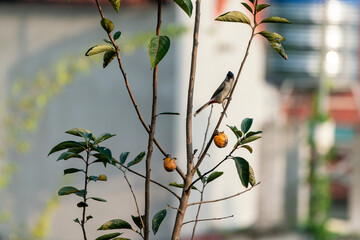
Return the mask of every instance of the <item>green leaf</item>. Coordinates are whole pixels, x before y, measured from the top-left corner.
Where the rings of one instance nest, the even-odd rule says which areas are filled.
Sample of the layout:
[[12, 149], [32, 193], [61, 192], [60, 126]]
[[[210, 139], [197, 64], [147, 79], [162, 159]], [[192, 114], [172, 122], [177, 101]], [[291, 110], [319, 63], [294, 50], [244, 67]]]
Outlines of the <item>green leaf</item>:
[[61, 196], [67, 195], [77, 193], [80, 191], [76, 188], [71, 186], [66, 186], [64, 187], [63, 187], [58, 191], [58, 195]]
[[88, 207], [88, 204], [84, 202], [79, 202], [77, 205], [77, 207], [81, 208], [86, 207]]
[[85, 143], [82, 143], [82, 144], [84, 147], [76, 147], [68, 148], [68, 152], [76, 153], [78, 154], [84, 151], [85, 150]]
[[103, 68], [107, 67], [110, 62], [115, 58], [116, 54], [117, 53], [113, 50], [109, 51], [106, 51], [103, 58]]
[[253, 151], [253, 149], [248, 145], [243, 145], [240, 147], [247, 149], [251, 154]]
[[160, 112], [162, 113], [158, 113], [157, 116], [162, 115], [180, 115], [180, 113], [172, 112]]
[[77, 147], [81, 147], [85, 149], [85, 144], [80, 142], [72, 141], [65, 141], [63, 142], [62, 142], [58, 144], [53, 148], [51, 150], [48, 155], [48, 156], [55, 152], [70, 148]]
[[274, 32], [275, 33], [271, 33], [268, 31], [262, 31], [257, 34], [259, 34], [266, 38], [269, 42], [274, 42], [272, 41], [278, 42], [285, 41], [285, 38], [279, 34]]
[[[184, 188], [184, 184], [181, 184], [174, 182], [170, 183], [169, 186], [172, 186], [178, 188]], [[199, 191], [195, 186], [192, 186], [191, 189], [198, 190]]]
[[245, 7], [248, 9], [246, 10], [249, 10], [252, 14], [253, 12], [252, 8], [246, 3], [244, 2], [240, 3]]
[[270, 6], [269, 4], [259, 4], [258, 6], [257, 4], [256, 11], [257, 12], [259, 12], [264, 9]]
[[96, 230], [103, 230], [120, 229], [132, 229], [131, 225], [126, 221], [121, 219], [114, 219], [105, 223], [99, 228]]
[[98, 238], [95, 239], [97, 240], [108, 240], [113, 239], [113, 238], [118, 236], [122, 234], [123, 233], [109, 233], [111, 234], [106, 234], [98, 237]]
[[261, 138], [261, 136], [257, 136], [253, 135], [253, 136], [248, 137], [243, 140], [242, 143], [243, 144], [245, 144], [256, 140], [260, 138]]
[[246, 136], [247, 137], [248, 137], [255, 135], [260, 134], [263, 132], [261, 131], [257, 131], [255, 132], [251, 131], [247, 133]]
[[77, 218], [73, 220], [75, 222], [80, 224], [80, 222], [78, 218]]
[[221, 176], [223, 173], [224, 172], [214, 172], [212, 173], [211, 173], [207, 179], [207, 183], [209, 183], [214, 180]]
[[272, 47], [286, 60], [288, 60], [287, 54], [286, 54], [285, 50], [280, 42], [269, 42]]
[[253, 4], [254, 4], [255, 0], [248, 0]]
[[242, 132], [238, 130], [236, 126], [231, 126], [227, 125], [232, 131], [235, 135], [237, 138], [238, 139], [242, 137], [243, 133]]
[[101, 198], [95, 197], [90, 197], [87, 199], [92, 199], [96, 201], [105, 202], [107, 202], [107, 200]]
[[262, 20], [261, 23], [291, 23], [290, 21], [284, 18], [279, 17], [275, 16], [273, 17], [269, 17]]
[[[131, 215], [133, 221], [139, 229], [142, 229], [143, 227], [140, 217], [141, 216], [135, 216]], [[143, 221], [144, 223], [145, 221], [145, 215], [142, 215], [141, 217]]]
[[80, 190], [74, 194], [76, 195], [83, 198], [84, 197], [86, 193], [84, 189]]
[[70, 174], [82, 171], [83, 173], [84, 171], [85, 170], [74, 168], [69, 168], [64, 170], [64, 175], [69, 174]]
[[246, 15], [239, 11], [231, 11], [226, 13], [225, 13], [221, 15], [214, 20], [218, 21], [233, 22], [235, 22], [244, 23], [250, 25], [250, 20]]
[[251, 118], [246, 118], [242, 121], [241, 125], [241, 129], [244, 134], [248, 132], [251, 127], [252, 123], [253, 123], [253, 119]]
[[119, 159], [120, 160], [120, 164], [124, 164], [126, 160], [130, 153], [131, 152], [122, 152]]
[[120, 5], [120, 0], [108, 0], [111, 5], [112, 5], [114, 9], [118, 14]]
[[166, 216], [167, 212], [167, 211], [168, 210], [165, 209], [161, 210], [155, 214], [152, 220], [152, 228], [154, 235], [156, 234], [162, 222]]
[[117, 136], [114, 134], [105, 133], [101, 135], [94, 141], [94, 143], [92, 144], [96, 145], [114, 136]]
[[119, 32], [118, 30], [113, 36], [114, 40], [116, 40], [120, 38], [121, 34], [120, 30]]
[[98, 176], [88, 176], [89, 181], [95, 181], [95, 183], [98, 179]]
[[193, 8], [193, 5], [191, 0], [174, 0], [175, 3], [182, 9], [183, 9], [186, 14], [190, 17], [191, 17]]
[[109, 161], [110, 163], [112, 160], [112, 154], [110, 149], [105, 147], [96, 147], [95, 146], [94, 151], [96, 151], [105, 156]]
[[170, 41], [169, 37], [165, 36], [153, 36], [150, 41], [149, 46], [149, 54], [151, 65], [152, 68], [156, 67], [158, 64], [166, 54], [168, 51], [170, 47]]
[[145, 154], [144, 150], [143, 152], [142, 152], [137, 156], [132, 161], [127, 164], [127, 168], [128, 167], [132, 166], [140, 162], [144, 158]]
[[244, 158], [238, 157], [233, 157], [233, 158], [235, 162], [236, 167], [238, 174], [239, 177], [243, 186], [247, 188], [248, 187], [249, 179], [249, 174], [250, 176], [249, 169], [249, 164]]
[[112, 42], [106, 39], [103, 39], [104, 42], [109, 44], [112, 45]]
[[85, 56], [89, 56], [101, 53], [107, 51], [114, 51], [114, 48], [112, 46], [108, 45], [104, 45], [106, 44], [102, 45], [96, 45], [88, 49], [86, 53], [85, 52]]
[[256, 180], [255, 177], [254, 172], [251, 166], [249, 164], [249, 184], [250, 182], [251, 186], [254, 186], [256, 184]]
[[202, 175], [198, 167], [197, 170], [196, 169], [198, 177], [201, 179], [202, 183], [205, 183], [206, 181], [206, 177], [202, 176]]
[[74, 153], [67, 151], [68, 152], [64, 152], [58, 157], [57, 161], [62, 160], [67, 160], [71, 158], [78, 158], [82, 159], [84, 158], [80, 155], [76, 153]]
[[86, 217], [86, 221], [87, 221], [93, 218], [93, 216], [89, 215]]
[[100, 22], [102, 27], [103, 27], [103, 28], [107, 33], [111, 33], [113, 31], [114, 27], [114, 25], [111, 20], [110, 20], [106, 18], [102, 18]]

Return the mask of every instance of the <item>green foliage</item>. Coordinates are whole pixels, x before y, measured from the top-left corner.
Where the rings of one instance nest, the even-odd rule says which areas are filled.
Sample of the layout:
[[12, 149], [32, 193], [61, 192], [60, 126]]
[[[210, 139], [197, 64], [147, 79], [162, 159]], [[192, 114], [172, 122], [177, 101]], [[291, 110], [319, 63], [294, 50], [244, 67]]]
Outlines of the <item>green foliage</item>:
[[207, 184], [211, 182], [219, 177], [224, 173], [222, 172], [212, 172], [208, 177], [206, 180], [206, 182]]
[[143, 228], [142, 222], [146, 221], [145, 220], [145, 215], [142, 215], [140, 219], [140, 216], [135, 216], [131, 215], [133, 221], [138, 228], [141, 229]]
[[117, 13], [119, 12], [120, 2], [120, 0], [108, 0], [109, 2]]
[[127, 164], [127, 167], [130, 167], [140, 162], [141, 162], [145, 155], [145, 152], [144, 151], [142, 152], [135, 157], [132, 161]]
[[191, 0], [174, 0], [175, 3], [190, 17], [191, 17], [193, 8], [193, 5]]
[[242, 121], [241, 126], [241, 130], [244, 134], [248, 132], [251, 127], [252, 123], [253, 123], [253, 119], [251, 118], [246, 118]]
[[167, 210], [165, 209], [158, 211], [154, 216], [152, 220], [152, 228], [154, 235], [156, 234], [162, 222], [166, 216], [167, 214]]
[[240, 3], [246, 8], [247, 8], [247, 9], [250, 13], [254, 13], [253, 12], [252, 8], [246, 3], [244, 2]]
[[109, 233], [111, 234], [106, 234], [101, 236], [95, 239], [98, 240], [109, 240], [121, 235], [123, 233]]
[[291, 23], [290, 21], [284, 18], [279, 17], [275, 16], [276, 17], [269, 17], [262, 20], [261, 23]]
[[97, 229], [100, 230], [105, 230], [122, 229], [132, 229], [131, 225], [126, 221], [121, 219], [114, 219], [105, 223]]
[[243, 186], [247, 188], [249, 183], [250, 175], [249, 164], [244, 158], [240, 157], [233, 157], [238, 174], [239, 177]]
[[110, 51], [106, 51], [103, 57], [103, 68], [106, 68], [112, 60], [116, 57], [116, 52], [112, 50]]
[[90, 56], [98, 54], [103, 52], [110, 51], [114, 51], [114, 48], [112, 46], [108, 45], [96, 45], [88, 49], [86, 53], [85, 52], [85, 56]]
[[266, 8], [270, 6], [269, 4], [258, 4], [256, 8], [256, 11], [259, 12]]
[[[71, 140], [61, 142], [50, 150], [49, 155], [60, 151], [67, 150], [60, 155], [57, 160], [71, 160], [79, 157], [85, 165], [83, 169], [75, 168], [68, 168], [64, 170], [64, 175], [71, 174], [75, 174], [81, 172], [84, 176], [85, 181], [84, 185], [84, 189], [80, 190], [78, 188], [71, 186], [62, 187], [58, 192], [58, 196], [64, 196], [74, 194], [83, 199], [76, 206], [83, 209], [82, 219], [77, 218], [73, 221], [80, 225], [85, 237], [85, 223], [94, 217], [90, 216], [92, 215], [86, 216], [86, 210], [89, 206], [87, 200], [92, 200], [102, 202], [106, 202], [106, 200], [98, 197], [88, 197], [87, 191], [89, 182], [107, 181], [107, 176], [103, 174], [96, 176], [89, 176], [89, 166], [94, 163], [99, 162], [104, 163], [105, 168], [107, 163], [114, 164], [111, 151], [107, 148], [99, 145], [99, 144], [116, 135], [113, 134], [105, 133], [96, 138], [95, 135], [86, 129], [78, 128], [74, 128], [65, 132], [68, 134], [82, 139], [80, 142]], [[108, 234], [97, 239], [110, 239]], [[79, 153], [86, 152], [85, 157], [84, 157]], [[90, 158], [96, 159], [91, 162]], [[77, 153], [72, 152], [74, 149]], [[117, 236], [114, 235], [112, 238]]]
[[153, 68], [155, 68], [167, 53], [170, 47], [170, 38], [166, 36], [154, 36], [150, 39], [149, 48], [149, 55], [152, 69]]
[[226, 13], [225, 13], [221, 15], [214, 20], [218, 21], [233, 22], [244, 23], [250, 25], [250, 20], [246, 15], [239, 11], [231, 11]]
[[102, 18], [100, 22], [102, 27], [107, 33], [111, 33], [113, 31], [114, 27], [114, 25], [111, 20], [104, 18]]

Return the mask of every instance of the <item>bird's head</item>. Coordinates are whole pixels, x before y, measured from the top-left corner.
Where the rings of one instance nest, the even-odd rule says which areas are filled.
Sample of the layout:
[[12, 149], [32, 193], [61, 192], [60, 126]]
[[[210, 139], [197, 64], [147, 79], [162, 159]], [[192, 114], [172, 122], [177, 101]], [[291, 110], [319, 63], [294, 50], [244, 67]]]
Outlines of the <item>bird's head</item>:
[[227, 74], [227, 77], [226, 77], [229, 82], [231, 79], [234, 79], [234, 75], [230, 70]]

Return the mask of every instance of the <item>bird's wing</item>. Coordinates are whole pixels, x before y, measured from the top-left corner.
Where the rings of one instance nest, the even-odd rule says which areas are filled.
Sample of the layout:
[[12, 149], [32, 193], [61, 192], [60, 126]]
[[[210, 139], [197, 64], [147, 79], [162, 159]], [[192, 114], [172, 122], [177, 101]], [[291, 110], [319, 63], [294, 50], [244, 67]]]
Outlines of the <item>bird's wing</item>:
[[211, 98], [212, 99], [222, 91], [225, 87], [225, 82], [223, 81], [222, 83], [214, 93]]

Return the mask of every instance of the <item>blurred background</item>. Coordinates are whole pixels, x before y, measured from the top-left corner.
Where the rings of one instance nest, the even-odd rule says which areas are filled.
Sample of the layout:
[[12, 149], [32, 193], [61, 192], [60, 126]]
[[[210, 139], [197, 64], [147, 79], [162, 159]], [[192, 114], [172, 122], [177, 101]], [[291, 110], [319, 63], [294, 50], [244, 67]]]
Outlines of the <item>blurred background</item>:
[[[263, 25], [260, 29], [279, 33], [286, 38], [284, 44], [289, 60], [282, 59], [265, 40], [257, 36], [250, 49], [250, 53], [226, 117], [220, 128], [229, 136], [229, 147], [221, 149], [212, 148], [200, 169], [203, 173], [216, 165], [229, 151], [236, 139], [226, 125], [239, 125], [244, 117], [254, 118], [253, 130], [263, 130], [262, 139], [250, 144], [255, 149], [253, 153], [237, 150], [236, 155], [246, 158], [250, 163], [260, 184], [250, 191], [228, 201], [204, 205], [199, 218], [218, 218], [235, 215], [221, 221], [200, 222], [197, 227], [198, 239], [360, 239], [360, 97], [358, 61], [359, 2], [354, 0], [273, 0], [266, 2], [273, 6], [261, 12], [261, 17], [280, 16], [289, 19], [293, 24]], [[122, 152], [129, 151], [132, 158], [147, 147], [147, 134], [140, 124], [124, 86], [123, 79], [115, 61], [103, 70], [101, 57], [85, 57], [85, 53], [91, 46], [101, 43], [106, 36], [99, 23], [100, 18], [93, 0], [0, 0], [0, 222], [0, 240], [82, 240], [81, 228], [72, 220], [81, 215], [76, 196], [58, 197], [56, 192], [64, 185], [82, 186], [81, 175], [63, 176], [63, 169], [81, 165], [75, 161], [56, 161], [57, 155], [46, 157], [51, 148], [61, 141], [73, 138], [63, 132], [76, 127], [89, 129], [97, 136], [106, 132], [117, 135], [104, 144], [111, 149], [115, 159]], [[156, 137], [165, 149], [178, 159], [179, 166], [185, 169], [185, 119], [187, 90], [192, 42], [193, 15], [191, 19], [171, 1], [164, 2], [162, 33], [171, 37], [171, 49], [159, 65], [159, 112], [179, 112], [180, 116], [159, 116]], [[229, 70], [237, 74], [251, 31], [245, 24], [213, 22], [218, 15], [231, 10], [248, 11], [236, 0], [213, 0], [202, 2], [199, 48], [194, 105], [195, 110], [208, 100]], [[116, 29], [122, 32], [119, 44], [125, 70], [140, 110], [148, 122], [150, 117], [152, 73], [147, 51], [148, 40], [155, 33], [156, 15], [156, 0], [123, 0], [118, 15], [105, 0], [101, 2], [105, 16], [113, 21]], [[90, 238], [94, 239], [102, 234], [95, 230], [110, 219], [121, 218], [131, 222], [131, 215], [136, 215], [136, 209], [129, 189], [120, 171], [113, 167], [94, 166], [91, 170], [94, 174], [107, 174], [108, 181], [90, 185], [90, 192], [109, 201], [105, 203], [93, 202], [88, 210], [94, 218], [86, 224]], [[228, 161], [218, 169], [225, 173], [207, 188], [203, 200], [210, 200], [235, 194], [244, 190], [238, 178], [234, 164]], [[162, 166], [163, 155], [155, 148], [152, 164], [152, 177], [161, 183], [182, 182], [176, 173], [166, 173]], [[170, 205], [176, 207], [179, 202], [161, 188], [152, 185], [152, 215]], [[194, 119], [194, 148], [201, 149], [209, 112], [208, 108]], [[168, 240], [176, 212], [169, 209], [166, 219], [153, 239]], [[127, 173], [141, 207], [143, 206], [143, 180]], [[221, 106], [214, 106], [210, 130], [222, 110]], [[190, 239], [192, 227], [188, 223], [182, 230], [183, 239]], [[196, 208], [189, 208], [185, 221], [194, 219]], [[200, 196], [195, 191], [189, 201], [198, 202]], [[127, 231], [124, 237], [139, 239], [137, 235]], [[143, 163], [133, 168], [143, 172]]]

